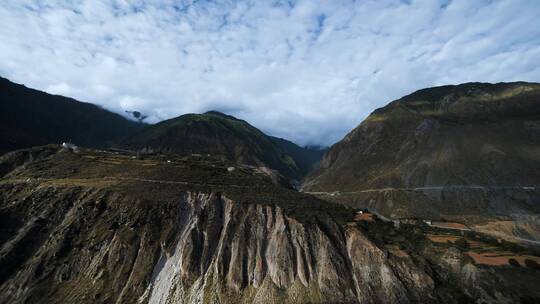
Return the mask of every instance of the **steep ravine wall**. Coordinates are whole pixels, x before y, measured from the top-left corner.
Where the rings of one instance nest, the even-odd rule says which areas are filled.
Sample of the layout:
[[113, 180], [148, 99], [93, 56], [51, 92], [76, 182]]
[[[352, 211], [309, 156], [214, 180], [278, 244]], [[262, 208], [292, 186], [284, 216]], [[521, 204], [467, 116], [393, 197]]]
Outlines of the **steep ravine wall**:
[[[185, 203], [188, 215], [178, 221], [180, 226], [171, 249], [163, 248], [149, 286], [149, 290], [142, 299], [148, 298], [149, 303], [175, 303], [184, 301], [235, 302], [256, 303], [283, 302], [381, 302], [384, 298], [407, 302], [411, 295], [406, 290], [413, 289], [427, 298], [434, 285], [430, 277], [409, 265], [410, 277], [402, 281], [394, 273], [385, 254], [370, 242], [355, 228], [342, 229], [331, 221], [321, 222], [317, 225], [306, 225], [284, 215], [280, 207], [255, 205], [240, 206], [225, 198], [221, 199], [204, 194], [189, 195]], [[417, 285], [406, 286], [410, 281]]]
[[[361, 303], [456, 302], [451, 297], [441, 296], [432, 269], [407, 255], [399, 256], [390, 254], [376, 246], [353, 224], [342, 226], [327, 218], [308, 223], [289, 217], [277, 205], [239, 204], [217, 194], [187, 193], [173, 202], [151, 202], [134, 200], [115, 192], [83, 187], [69, 187], [2, 183], [0, 187], [2, 241], [0, 251], [0, 303]], [[460, 276], [465, 268], [469, 277], [477, 271], [472, 264], [462, 269], [457, 258], [454, 273]], [[463, 286], [471, 283], [464, 277]], [[5, 228], [8, 221], [12, 230]]]

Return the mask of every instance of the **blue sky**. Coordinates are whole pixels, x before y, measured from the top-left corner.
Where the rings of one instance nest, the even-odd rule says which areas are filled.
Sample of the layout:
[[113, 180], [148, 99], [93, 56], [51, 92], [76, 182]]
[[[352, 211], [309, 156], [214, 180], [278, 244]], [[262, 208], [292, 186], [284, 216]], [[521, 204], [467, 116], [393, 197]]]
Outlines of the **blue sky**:
[[0, 4], [0, 75], [31, 87], [97, 104], [114, 111], [139, 110], [149, 116], [149, 121], [154, 122], [191, 112], [202, 112], [214, 109], [245, 119], [269, 134], [290, 139], [300, 144], [331, 144], [339, 140], [375, 109], [420, 88], [473, 81], [493, 82], [522, 80], [540, 82], [540, 1], [536, 0], [437, 0], [279, 1], [183, 1], [161, 0], [136, 1], [118, 0], [59, 1], [3, 0]]

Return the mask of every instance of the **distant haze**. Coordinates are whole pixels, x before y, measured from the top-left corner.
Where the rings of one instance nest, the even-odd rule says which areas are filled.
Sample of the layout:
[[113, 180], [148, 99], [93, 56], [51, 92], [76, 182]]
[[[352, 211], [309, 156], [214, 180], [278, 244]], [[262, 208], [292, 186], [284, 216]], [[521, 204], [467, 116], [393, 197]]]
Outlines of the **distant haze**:
[[271, 135], [287, 138], [301, 144], [332, 144], [340, 139], [376, 108], [420, 88], [473, 81], [491, 82], [512, 81], [540, 81], [540, 0], [373, 1], [175, 1], [171, 0], [107, 1], [103, 0], [71, 1], [4, 0], [0, 2], [0, 75], [27, 86], [97, 104], [126, 116], [125, 111], [140, 111], [154, 122], [191, 112], [219, 111], [244, 119]]

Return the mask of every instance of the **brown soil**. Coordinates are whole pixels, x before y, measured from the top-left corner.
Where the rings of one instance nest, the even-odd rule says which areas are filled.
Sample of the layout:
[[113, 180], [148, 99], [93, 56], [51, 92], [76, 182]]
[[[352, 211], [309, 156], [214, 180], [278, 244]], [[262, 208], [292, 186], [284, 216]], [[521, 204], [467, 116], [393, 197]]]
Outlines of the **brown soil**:
[[494, 266], [498, 266], [505, 265], [509, 264], [509, 259], [513, 258], [518, 261], [521, 266], [525, 267], [525, 259], [535, 260], [536, 262], [540, 262], [540, 257], [531, 256], [527, 255], [516, 255], [512, 253], [508, 252], [487, 252], [483, 253], [471, 252], [466, 253], [472, 258], [473, 258], [476, 264], [481, 264]]
[[355, 220], [360, 221], [365, 221], [372, 222], [374, 221], [373, 214], [371, 213], [366, 213], [358, 214], [358, 212], [355, 216]]
[[389, 251], [391, 252], [390, 253], [396, 256], [401, 257], [408, 257], [409, 255], [404, 251], [400, 249], [393, 249]]
[[462, 237], [450, 235], [439, 235], [429, 234], [428, 233], [427, 238], [434, 242], [439, 243], [455, 242], [457, 240]]
[[460, 223], [454, 222], [432, 222], [432, 225], [435, 226], [446, 228], [455, 229], [470, 229], [465, 225]]

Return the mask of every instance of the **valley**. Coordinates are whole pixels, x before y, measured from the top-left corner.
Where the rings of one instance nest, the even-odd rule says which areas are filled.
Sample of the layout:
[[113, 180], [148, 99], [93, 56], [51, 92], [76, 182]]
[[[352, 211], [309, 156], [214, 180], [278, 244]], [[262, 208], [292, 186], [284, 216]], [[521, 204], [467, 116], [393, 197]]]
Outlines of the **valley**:
[[[538, 296], [529, 292], [538, 281], [537, 270], [528, 266], [517, 267], [501, 262], [494, 263], [489, 255], [494, 253], [507, 259], [511, 257], [522, 263], [538, 260], [540, 254], [537, 250], [494, 240], [471, 232], [466, 235], [420, 224], [395, 224], [383, 221], [376, 216], [355, 219], [355, 210], [275, 185], [267, 174], [249, 166], [237, 166], [230, 172], [231, 162], [197, 156], [148, 155], [139, 159], [135, 156], [81, 148], [77, 152], [52, 145], [14, 152], [0, 157], [3, 176], [0, 183], [2, 227], [0, 257], [0, 301], [15, 303], [44, 299], [49, 302], [64, 301], [83, 303], [136, 302], [160, 303], [168, 301], [213, 303], [217, 301], [227, 303], [302, 302], [357, 302], [376, 303], [388, 298], [402, 302], [416, 301], [454, 303], [454, 299], [472, 299], [520, 301]], [[496, 291], [487, 288], [496, 277], [503, 285]], [[463, 249], [455, 237], [466, 239], [471, 245]], [[441, 235], [448, 235], [450, 242], [440, 242]]]
[[[531, 110], [535, 90], [517, 90], [523, 84], [510, 84], [494, 89], [487, 85], [467, 84], [465, 88], [485, 88], [502, 107], [480, 125], [469, 122], [471, 113], [449, 123], [444, 113], [428, 123], [416, 107], [428, 107], [418, 102], [403, 112], [420, 92], [404, 98], [405, 105], [393, 109], [398, 102], [391, 103], [388, 115], [381, 109], [329, 150], [303, 148], [285, 140], [268, 136], [248, 123], [217, 111], [185, 115], [154, 125], [140, 125], [128, 135], [108, 146], [108, 139], [87, 147], [71, 143], [36, 145], [0, 155], [0, 303], [358, 303], [495, 303], [535, 303], [538, 299], [540, 251], [539, 243], [540, 219], [537, 157], [533, 152], [538, 139], [536, 111]], [[515, 138], [500, 130], [496, 134], [486, 128], [498, 123], [499, 111], [510, 111], [511, 121], [503, 115], [502, 124], [514, 128]], [[444, 93], [441, 99], [462, 103], [462, 88], [429, 89]], [[473, 90], [466, 103], [486, 102], [485, 96]], [[459, 150], [477, 140], [481, 150]], [[386, 128], [403, 130], [400, 138], [387, 134]], [[452, 133], [455, 128], [469, 130], [466, 137]], [[409, 126], [414, 126], [415, 135], [405, 135]]]
[[540, 0], [351, 0], [329, 1], [289, 0], [256, 1], [252, 0], [76, 0], [0, 0], [0, 304], [540, 304]]

